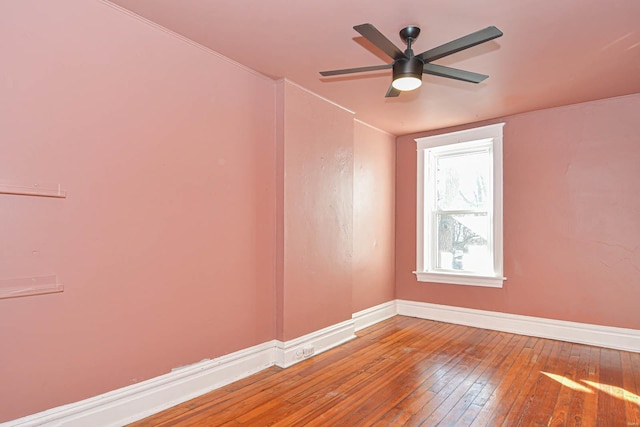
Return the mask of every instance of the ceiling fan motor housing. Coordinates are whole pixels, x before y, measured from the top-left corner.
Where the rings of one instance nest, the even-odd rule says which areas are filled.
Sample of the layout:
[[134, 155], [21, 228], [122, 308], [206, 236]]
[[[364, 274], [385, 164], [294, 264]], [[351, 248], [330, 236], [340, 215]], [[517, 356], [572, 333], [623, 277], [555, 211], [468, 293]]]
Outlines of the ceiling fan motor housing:
[[413, 77], [419, 79], [421, 79], [424, 64], [419, 58], [413, 57], [408, 59], [402, 58], [395, 61], [393, 65], [393, 80], [405, 77]]

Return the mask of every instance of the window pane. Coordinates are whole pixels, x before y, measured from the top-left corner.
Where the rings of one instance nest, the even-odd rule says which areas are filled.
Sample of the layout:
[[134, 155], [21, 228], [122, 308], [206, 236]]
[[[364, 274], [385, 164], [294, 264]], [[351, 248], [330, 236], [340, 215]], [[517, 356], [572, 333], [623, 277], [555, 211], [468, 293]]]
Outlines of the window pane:
[[467, 210], [472, 209], [489, 210], [492, 202], [490, 190], [491, 182], [491, 168], [492, 160], [491, 153], [487, 151], [438, 157], [436, 161], [436, 168], [437, 210]]
[[436, 221], [438, 238], [436, 252], [436, 269], [457, 270], [461, 272], [491, 273], [493, 269], [492, 255], [489, 247], [490, 226], [490, 219], [488, 213], [475, 213], [471, 214], [436, 214]]

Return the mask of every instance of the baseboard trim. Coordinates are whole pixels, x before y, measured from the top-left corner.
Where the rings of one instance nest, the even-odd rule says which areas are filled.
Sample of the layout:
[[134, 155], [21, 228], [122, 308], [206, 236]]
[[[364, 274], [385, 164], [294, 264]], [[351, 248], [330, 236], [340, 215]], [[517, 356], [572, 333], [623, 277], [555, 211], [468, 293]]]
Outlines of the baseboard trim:
[[[275, 364], [280, 367], [287, 368], [308, 358], [344, 343], [356, 337], [354, 323], [353, 319], [342, 322], [289, 341], [283, 342], [276, 339], [276, 359]], [[305, 349], [313, 349], [311, 354], [305, 355]]]
[[355, 332], [397, 315], [396, 302], [397, 301], [393, 300], [355, 313], [352, 316], [355, 326]]
[[274, 364], [274, 341], [265, 343], [223, 356], [215, 359], [207, 360], [176, 369], [169, 373], [94, 397], [55, 408], [9, 422], [0, 425], [25, 427], [40, 426], [120, 426], [146, 417], [260, 371]]
[[[286, 342], [273, 340], [217, 358], [174, 369], [166, 374], [84, 400], [61, 406], [11, 421], [0, 423], [0, 427], [64, 426], [69, 427], [103, 426], [112, 427], [121, 426], [144, 418], [224, 386], [275, 365], [285, 368], [355, 338], [355, 322], [351, 319]], [[313, 354], [306, 357], [297, 352], [313, 346]]]
[[303, 350], [313, 347], [315, 355], [355, 338], [355, 332], [396, 315], [401, 315], [531, 336], [554, 339], [640, 353], [640, 330], [629, 329], [556, 320], [404, 300], [394, 300], [353, 314], [352, 319], [340, 323], [286, 342], [274, 340], [211, 360], [207, 360], [176, 369], [164, 375], [87, 399], [0, 424], [1, 427], [76, 426], [98, 425], [103, 426], [119, 426], [138, 420], [206, 393], [275, 365], [286, 368], [306, 359]]
[[635, 352], [640, 352], [640, 330], [581, 323], [528, 316], [488, 311], [420, 302], [401, 300], [396, 300], [398, 314], [407, 316], [506, 332], [530, 336], [553, 339], [614, 349]]

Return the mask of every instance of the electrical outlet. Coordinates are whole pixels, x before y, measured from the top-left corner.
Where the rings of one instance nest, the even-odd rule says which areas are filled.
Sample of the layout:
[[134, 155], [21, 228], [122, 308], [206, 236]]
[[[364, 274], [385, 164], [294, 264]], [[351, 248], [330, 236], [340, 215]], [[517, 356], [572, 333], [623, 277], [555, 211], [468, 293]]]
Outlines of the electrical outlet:
[[313, 355], [315, 351], [313, 346], [308, 346], [303, 348], [303, 355], [305, 358], [309, 357]]

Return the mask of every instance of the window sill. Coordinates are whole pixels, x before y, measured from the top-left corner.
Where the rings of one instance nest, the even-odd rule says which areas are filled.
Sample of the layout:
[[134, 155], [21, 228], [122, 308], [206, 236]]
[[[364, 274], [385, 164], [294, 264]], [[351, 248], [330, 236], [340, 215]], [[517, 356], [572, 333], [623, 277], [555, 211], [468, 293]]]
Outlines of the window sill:
[[425, 272], [414, 271], [413, 273], [416, 275], [419, 282], [443, 283], [449, 284], [474, 286], [500, 288], [503, 288], [504, 277], [465, 275], [466, 274]]

